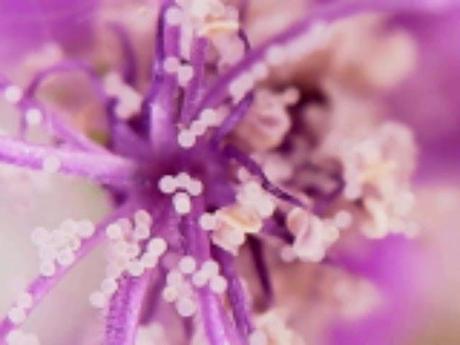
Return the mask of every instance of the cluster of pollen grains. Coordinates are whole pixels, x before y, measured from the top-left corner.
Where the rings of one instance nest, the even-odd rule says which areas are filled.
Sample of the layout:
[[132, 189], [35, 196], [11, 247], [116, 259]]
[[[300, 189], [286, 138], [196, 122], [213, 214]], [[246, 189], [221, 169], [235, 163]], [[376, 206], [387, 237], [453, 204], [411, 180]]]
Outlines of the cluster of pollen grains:
[[39, 339], [35, 334], [29, 333], [16, 329], [10, 332], [9, 332], [6, 338], [6, 344], [9, 345], [40, 345], [40, 343]]
[[33, 303], [33, 296], [27, 292], [22, 292], [18, 297], [16, 301], [14, 306], [12, 307], [8, 313], [8, 318], [13, 324], [18, 325], [25, 321], [27, 311], [32, 307]]
[[198, 119], [193, 121], [188, 128], [184, 128], [179, 130], [177, 139], [180, 146], [187, 149], [193, 147], [200, 136], [204, 135], [209, 128], [216, 127], [220, 124], [223, 119], [222, 113], [211, 108], [207, 108], [202, 111], [199, 115]]
[[213, 260], [208, 260], [203, 263], [200, 268], [198, 264], [194, 258], [190, 256], [184, 256], [178, 262], [177, 266], [168, 273], [166, 279], [166, 285], [162, 292], [162, 296], [165, 301], [169, 303], [174, 303], [177, 313], [183, 317], [190, 317], [194, 315], [197, 310], [197, 299], [195, 295], [195, 289], [208, 286], [213, 293], [220, 294], [225, 292], [228, 284], [225, 278], [219, 274], [220, 270], [218, 263]]
[[414, 168], [414, 154], [415, 150], [412, 133], [404, 126], [389, 122], [373, 130], [371, 135], [367, 134], [364, 136], [355, 138], [351, 137], [346, 138], [338, 132], [329, 136], [330, 146], [339, 139], [342, 144], [338, 151], [339, 159], [343, 166], [343, 176], [345, 183], [343, 195], [346, 200], [351, 202], [360, 199], [366, 214], [359, 227], [368, 238], [383, 238], [391, 233], [403, 232], [406, 236], [414, 236], [417, 232], [417, 226], [411, 219], [411, 213], [415, 203], [415, 198], [410, 188], [410, 177]]
[[298, 208], [294, 208], [288, 214], [286, 220], [286, 226], [295, 236], [295, 240], [292, 247], [286, 248], [282, 251], [282, 257], [286, 262], [298, 258], [304, 261], [315, 262], [319, 262], [323, 260], [329, 247], [339, 239], [340, 234], [340, 230], [349, 227], [353, 219], [351, 214], [347, 211], [339, 211], [333, 219], [321, 219], [306, 210]]
[[203, 230], [212, 232], [212, 239], [215, 244], [235, 254], [237, 253], [239, 248], [246, 241], [246, 234], [251, 234], [258, 233], [261, 229], [263, 224], [263, 220], [272, 216], [276, 206], [268, 193], [264, 191], [260, 185], [252, 180], [243, 184], [236, 196], [237, 203], [219, 209], [213, 213], [205, 213], [200, 216], [200, 225]]
[[187, 172], [181, 172], [175, 176], [167, 175], [162, 176], [158, 183], [158, 187], [161, 192], [168, 195], [172, 195], [172, 202], [175, 210], [178, 214], [183, 215], [190, 213], [192, 207], [191, 198], [192, 196], [196, 197], [202, 194], [204, 189], [203, 184], [201, 181], [192, 177]]
[[168, 73], [176, 76], [177, 79], [180, 86], [185, 87], [190, 81], [194, 75], [194, 71], [193, 66], [187, 63], [182, 63], [178, 58], [174, 56], [170, 56], [165, 59], [163, 66], [164, 70]]
[[110, 298], [118, 289], [118, 279], [124, 274], [136, 277], [143, 275], [146, 271], [156, 267], [160, 258], [167, 250], [167, 243], [163, 238], [157, 237], [151, 237], [152, 218], [148, 212], [144, 210], [137, 210], [134, 215], [134, 222], [126, 218], [117, 221], [109, 225], [106, 229], [106, 235], [111, 241], [111, 249], [109, 264], [107, 268], [106, 276], [100, 285], [100, 289], [90, 295], [90, 303], [97, 308], [101, 308], [105, 307], [107, 302]]
[[272, 310], [257, 316], [256, 323], [257, 328], [249, 335], [249, 345], [276, 345], [299, 344], [303, 344], [304, 342], [298, 333], [296, 332], [287, 325], [286, 318], [281, 311], [274, 309]]
[[108, 95], [116, 97], [118, 101], [115, 109], [115, 113], [120, 119], [124, 119], [126, 120], [131, 118], [138, 112], [141, 107], [142, 101], [142, 95], [138, 93], [135, 89], [123, 81], [122, 77], [118, 73], [112, 72], [105, 77], [104, 81], [104, 85]]
[[56, 271], [57, 265], [64, 267], [70, 266], [75, 261], [75, 254], [80, 248], [82, 240], [90, 238], [95, 233], [95, 226], [91, 221], [87, 220], [77, 221], [69, 219], [62, 222], [58, 228], [50, 231], [42, 227], [36, 228], [31, 235], [33, 244], [38, 248], [40, 263], [40, 274], [46, 277], [50, 277], [54, 275]]
[[238, 15], [237, 11], [233, 6], [227, 5], [219, 0], [194, 0], [188, 1], [176, 0], [176, 6], [172, 6], [166, 11], [165, 18], [167, 25], [174, 27], [179, 27], [181, 32], [180, 39], [180, 52], [182, 57], [186, 59], [189, 58], [194, 37], [198, 36], [212, 38], [213, 36], [220, 35], [227, 33], [234, 33], [239, 29]]
[[239, 102], [247, 94], [254, 89], [255, 85], [266, 80], [270, 73], [270, 69], [281, 68], [287, 65], [298, 62], [301, 59], [305, 58], [305, 55], [313, 52], [325, 46], [329, 36], [329, 31], [327, 26], [321, 22], [314, 24], [310, 31], [282, 45], [273, 45], [267, 49], [263, 60], [254, 64], [244, 73], [230, 83], [228, 87], [228, 93], [232, 98], [234, 103]]

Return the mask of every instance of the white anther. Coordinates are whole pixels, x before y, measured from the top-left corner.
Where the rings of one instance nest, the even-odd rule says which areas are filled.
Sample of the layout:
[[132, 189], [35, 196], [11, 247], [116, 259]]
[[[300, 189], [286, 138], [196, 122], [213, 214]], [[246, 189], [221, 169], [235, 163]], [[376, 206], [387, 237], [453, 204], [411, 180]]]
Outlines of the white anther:
[[209, 279], [208, 273], [202, 270], [196, 271], [193, 275], [191, 280], [193, 285], [198, 288], [204, 287], [207, 283]]
[[16, 325], [18, 325], [24, 322], [26, 318], [26, 314], [24, 310], [25, 309], [14, 307], [16, 308], [12, 308], [8, 313], [8, 317], [11, 322]]
[[179, 192], [180, 193], [176, 193], [173, 197], [173, 204], [176, 211], [179, 215], [184, 215], [190, 213], [191, 211], [192, 206], [190, 197], [187, 193]]
[[143, 209], [140, 209], [136, 211], [134, 215], [134, 219], [136, 224], [140, 224], [151, 225], [152, 223], [152, 218], [148, 211], [147, 211]]
[[181, 258], [178, 264], [179, 269], [182, 273], [186, 274], [190, 274], [194, 272], [196, 270], [197, 264], [195, 259], [191, 256], [185, 256]]
[[81, 240], [78, 238], [72, 238], [69, 242], [68, 247], [74, 252], [78, 250], [80, 248], [81, 244]]
[[119, 240], [113, 245], [113, 249], [117, 256], [123, 257], [127, 257], [128, 255], [129, 247], [129, 243], [123, 240]]
[[214, 293], [219, 294], [224, 293], [226, 290], [228, 285], [227, 281], [223, 276], [217, 275], [215, 276], [213, 276], [210, 281], [210, 288]]
[[80, 221], [77, 228], [77, 234], [82, 238], [88, 238], [92, 236], [95, 233], [96, 229], [96, 228], [93, 222], [89, 220], [82, 220], [84, 221]]
[[201, 120], [197, 120], [192, 122], [189, 130], [190, 130], [195, 137], [196, 137], [204, 135], [208, 127], [206, 122], [205, 124], [205, 122]]
[[106, 229], [106, 234], [109, 239], [114, 240], [118, 240], [123, 238], [123, 231], [122, 227], [119, 224], [115, 223], [111, 223]]
[[187, 187], [187, 191], [193, 196], [198, 196], [202, 194], [203, 190], [203, 183], [199, 180], [195, 179], [191, 179]]
[[216, 261], [209, 259], [202, 264], [201, 270], [207, 274], [208, 274], [209, 277], [213, 277], [217, 275], [218, 275], [220, 270], [219, 265]]
[[29, 126], [34, 126], [39, 125], [42, 121], [43, 119], [43, 115], [39, 108], [29, 108], [25, 113], [25, 117], [26, 121]]
[[134, 236], [136, 239], [143, 240], [147, 239], [150, 235], [150, 229], [148, 225], [142, 224], [140, 224], [136, 226], [134, 230]]
[[182, 285], [184, 276], [180, 272], [176, 270], [173, 270], [169, 272], [166, 277], [166, 281], [168, 285], [175, 286], [177, 287]]
[[134, 243], [128, 243], [126, 247], [126, 253], [127, 257], [131, 259], [135, 258], [140, 254], [141, 250], [140, 246], [138, 244]]
[[173, 194], [177, 187], [177, 183], [175, 178], [173, 176], [169, 175], [164, 175], [159, 181], [158, 186], [161, 192], [165, 194]]
[[190, 317], [194, 315], [197, 309], [197, 305], [196, 304], [191, 298], [187, 297], [182, 297], [177, 300], [175, 305], [177, 311], [180, 316], [185, 317]]
[[133, 261], [128, 264], [128, 270], [129, 274], [135, 277], [139, 277], [144, 273], [145, 269], [141, 262], [137, 261]]
[[211, 231], [215, 229], [217, 224], [217, 223], [216, 219], [214, 215], [209, 213], [204, 213], [200, 216], [199, 221], [199, 223], [202, 229], [207, 231]]
[[214, 126], [218, 124], [219, 118], [218, 114], [217, 113], [214, 109], [209, 108], [205, 108], [200, 114], [200, 120], [209, 125], [210, 126]]
[[153, 268], [157, 266], [158, 262], [158, 256], [150, 252], [146, 252], [141, 258], [141, 262], [145, 268]]
[[191, 131], [187, 130], [181, 130], [178, 134], [177, 140], [179, 145], [183, 148], [187, 148], [186, 149], [190, 148], [194, 146], [196, 142], [196, 137]]
[[167, 242], [162, 238], [157, 237], [150, 240], [147, 246], [147, 250], [158, 257], [162, 255], [166, 252], [167, 248]]
[[181, 172], [176, 176], [176, 180], [178, 187], [185, 189], [187, 188], [190, 183], [191, 183], [192, 179], [188, 173], [186, 172]]
[[101, 284], [101, 292], [106, 295], [111, 295], [116, 292], [116, 291], [118, 288], [118, 284], [116, 279], [112, 278], [107, 278], [103, 280]]
[[56, 271], [56, 267], [53, 261], [49, 260], [45, 261], [43, 261], [40, 265], [39, 271], [40, 269], [40, 274], [46, 277], [50, 277], [54, 275]]
[[56, 258], [58, 263], [62, 266], [66, 267], [71, 265], [75, 260], [75, 254], [69, 249], [64, 249], [66, 250], [61, 250], [58, 254], [57, 258]]
[[17, 86], [13, 85], [10, 85], [4, 89], [4, 96], [7, 101], [11, 103], [16, 103], [20, 101], [23, 95], [22, 89]]
[[32, 307], [33, 303], [33, 297], [30, 293], [26, 292], [22, 292], [18, 297], [16, 301], [17, 306], [20, 308], [24, 309], [28, 309]]
[[179, 295], [179, 293], [178, 289], [174, 286], [168, 286], [164, 288], [162, 292], [162, 299], [169, 303], [172, 303], [176, 301]]

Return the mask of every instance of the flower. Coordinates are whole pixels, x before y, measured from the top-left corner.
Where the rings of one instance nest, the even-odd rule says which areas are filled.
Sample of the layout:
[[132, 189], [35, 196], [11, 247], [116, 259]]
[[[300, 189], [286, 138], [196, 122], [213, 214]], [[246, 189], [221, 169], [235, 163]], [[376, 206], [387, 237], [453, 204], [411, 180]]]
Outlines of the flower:
[[[0, 138], [0, 162], [51, 176], [63, 174], [91, 180], [107, 195], [113, 209], [101, 222], [69, 217], [53, 228], [39, 227], [31, 231], [31, 239], [38, 252], [38, 275], [19, 296], [0, 323], [0, 340], [10, 344], [38, 344], [38, 338], [19, 329], [36, 306], [85, 256], [107, 243], [106, 270], [98, 288], [88, 296], [90, 304], [101, 310], [104, 322], [84, 330], [86, 342], [119, 345], [157, 343], [168, 344], [255, 345], [290, 345], [326, 341], [323, 334], [338, 319], [359, 321], [378, 311], [390, 295], [395, 303], [407, 295], [397, 276], [381, 269], [380, 260], [398, 253], [401, 275], [405, 272], [406, 239], [419, 234], [412, 181], [417, 161], [417, 148], [412, 129], [386, 115], [382, 95], [402, 82], [417, 67], [417, 40], [398, 20], [398, 16], [456, 10], [456, 2], [365, 1], [318, 3], [292, 2], [292, 8], [278, 2], [229, 4], [219, 0], [163, 1], [158, 4], [97, 3], [77, 2], [90, 17], [88, 26], [64, 22], [75, 9], [65, 9], [62, 16], [52, 7], [43, 9], [47, 26], [58, 33], [51, 39], [35, 38], [27, 20], [23, 37], [36, 41], [44, 40], [37, 52], [22, 57], [22, 66], [11, 68], [21, 81], [31, 75], [22, 87], [5, 76], [0, 79], [0, 90], [6, 102], [18, 112], [18, 129]], [[16, 14], [22, 9], [7, 2]], [[338, 327], [339, 343], [346, 341]], [[55, 0], [51, 4], [63, 8], [63, 3]], [[167, 327], [171, 319], [175, 326], [171, 332]]]

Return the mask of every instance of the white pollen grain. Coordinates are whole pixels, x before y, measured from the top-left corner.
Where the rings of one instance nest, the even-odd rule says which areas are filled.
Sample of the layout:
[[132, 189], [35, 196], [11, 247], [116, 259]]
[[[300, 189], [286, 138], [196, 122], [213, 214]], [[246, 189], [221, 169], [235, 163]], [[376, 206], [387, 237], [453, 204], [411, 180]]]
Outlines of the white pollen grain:
[[11, 322], [16, 325], [22, 324], [25, 320], [26, 318], [26, 314], [24, 310], [24, 309], [16, 307], [14, 308], [12, 308], [8, 313], [8, 317]]
[[228, 284], [226, 279], [223, 277], [219, 275], [215, 275], [217, 276], [212, 277], [209, 284], [211, 291], [212, 291], [217, 294], [221, 294], [225, 292], [227, 288]]
[[166, 252], [167, 248], [167, 242], [162, 238], [157, 237], [150, 240], [147, 246], [147, 250], [158, 257], [162, 255]]
[[183, 148], [188, 149], [194, 146], [196, 142], [196, 137], [191, 131], [185, 130], [181, 130], [178, 135], [177, 140], [179, 145]]
[[23, 91], [18, 86], [12, 85], [10, 85], [4, 89], [4, 96], [7, 101], [11, 103], [18, 103], [21, 99], [23, 95]]
[[193, 273], [196, 269], [197, 265], [196, 260], [191, 256], [185, 256], [181, 258], [178, 264], [179, 268], [180, 271], [185, 274], [189, 274]]
[[179, 215], [184, 215], [190, 213], [192, 208], [191, 200], [189, 195], [185, 193], [181, 192], [179, 192], [174, 195], [172, 199], [175, 210]]
[[29, 126], [35, 126], [40, 125], [43, 119], [43, 115], [41, 111], [37, 108], [29, 108], [25, 113], [25, 117], [26, 121]]

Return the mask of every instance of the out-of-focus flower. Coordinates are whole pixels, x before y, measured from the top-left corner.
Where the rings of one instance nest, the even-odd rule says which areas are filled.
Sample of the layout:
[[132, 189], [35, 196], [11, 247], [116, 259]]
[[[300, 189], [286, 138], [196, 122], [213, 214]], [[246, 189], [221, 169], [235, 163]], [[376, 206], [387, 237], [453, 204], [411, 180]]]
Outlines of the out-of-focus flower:
[[[443, 146], [456, 147], [455, 129], [439, 127], [447, 141], [429, 131], [433, 109], [447, 111], [446, 119], [455, 124], [456, 105], [448, 94], [439, 106], [440, 97], [424, 97], [424, 109], [417, 109], [417, 96], [438, 91], [419, 87], [450, 79], [446, 69], [431, 68], [440, 56], [430, 52], [435, 44], [450, 57], [448, 47], [433, 40], [446, 26], [458, 29], [451, 21], [460, 4], [455, 1], [243, 1], [197, 0], [67, 2], [55, 0], [34, 2], [2, 2], [0, 33], [6, 43], [0, 51], [4, 71], [0, 84], [6, 116], [4, 134], [0, 139], [0, 162], [16, 167], [1, 166], [0, 175], [8, 208], [34, 210], [31, 194], [50, 193], [52, 186], [74, 187], [83, 191], [62, 191], [58, 195], [85, 196], [84, 187], [99, 206], [68, 213], [58, 209], [63, 221], [46, 221], [44, 213], [28, 236], [38, 253], [38, 276], [28, 285], [19, 279], [10, 286], [23, 288], [0, 324], [0, 341], [10, 345], [39, 344], [39, 337], [21, 328], [35, 308], [82, 259], [99, 248], [106, 252], [106, 261], [93, 257], [90, 268], [80, 271], [92, 277], [81, 292], [100, 313], [92, 314], [70, 305], [77, 325], [63, 329], [54, 326], [59, 320], [49, 314], [41, 317], [40, 336], [48, 344], [175, 344], [214, 345], [396, 344], [408, 339], [419, 310], [418, 300], [431, 287], [418, 266], [436, 267], [413, 237], [428, 238], [426, 229], [435, 226], [423, 218], [427, 196], [412, 184], [420, 158], [424, 167], [438, 161], [432, 157]], [[424, 23], [433, 23], [435, 30], [424, 33]], [[102, 269], [99, 284], [93, 281], [98, 267]], [[8, 183], [22, 188], [7, 190]], [[429, 71], [420, 81], [420, 71]]]

